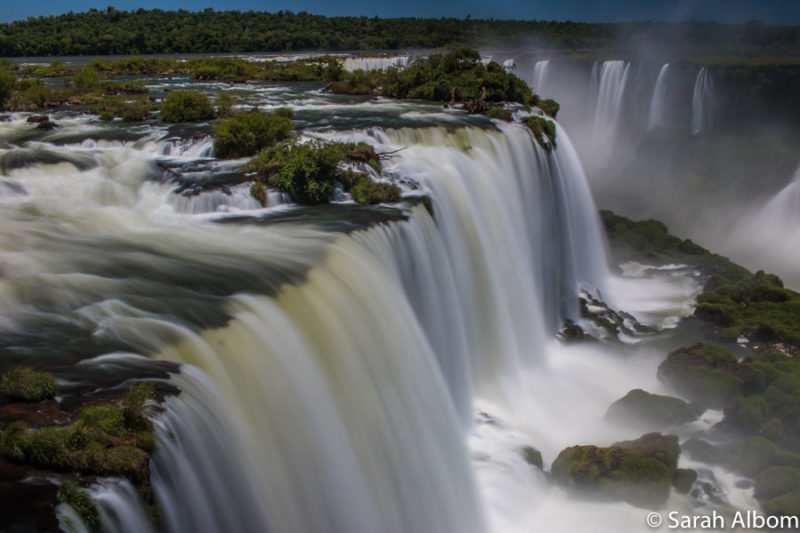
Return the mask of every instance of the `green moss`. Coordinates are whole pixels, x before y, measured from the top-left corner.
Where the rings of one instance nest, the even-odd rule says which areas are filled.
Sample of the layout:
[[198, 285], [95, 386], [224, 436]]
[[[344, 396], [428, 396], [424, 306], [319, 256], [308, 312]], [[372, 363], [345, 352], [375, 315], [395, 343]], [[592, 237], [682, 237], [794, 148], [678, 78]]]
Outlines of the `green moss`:
[[531, 115], [522, 119], [523, 121], [531, 131], [538, 144], [549, 151], [556, 147], [556, 130], [555, 123], [552, 121], [537, 115]]
[[525, 461], [529, 464], [539, 469], [539, 470], [543, 470], [543, 460], [542, 455], [540, 451], [530, 446], [525, 445], [521, 450], [522, 455]]
[[661, 506], [666, 502], [675, 473], [680, 450], [676, 436], [665, 436], [652, 432], [632, 441], [618, 442], [604, 449], [594, 446], [574, 446], [561, 451], [552, 466], [552, 474], [555, 480], [573, 489], [597, 491], [599, 496], [625, 500], [634, 505], [651, 508]]
[[264, 113], [259, 111], [252, 111], [236, 115], [213, 126], [216, 137], [214, 141], [214, 148], [216, 156], [220, 158], [237, 158], [254, 155], [261, 150], [272, 146], [276, 143], [289, 138], [295, 126], [291, 118], [291, 109], [287, 112]]
[[509, 122], [512, 120], [512, 112], [502, 107], [496, 106], [492, 106], [486, 113], [489, 118], [503, 120]]
[[91, 531], [98, 531], [100, 524], [100, 517], [98, 509], [94, 501], [84, 489], [80, 488], [76, 482], [71, 480], [65, 480], [60, 484], [57, 495], [59, 500], [73, 508], [80, 517], [86, 527]]
[[266, 206], [267, 200], [267, 187], [261, 182], [256, 182], [251, 185], [250, 191], [251, 195], [263, 206]]
[[670, 353], [658, 369], [658, 377], [686, 397], [707, 407], [722, 408], [728, 400], [741, 393], [743, 389], [743, 378], [750, 376], [725, 348], [700, 343], [687, 348], [680, 348]]
[[24, 401], [35, 402], [41, 401], [55, 396], [58, 391], [54, 374], [43, 372], [38, 372], [29, 367], [18, 367], [4, 373], [0, 385], [0, 391], [11, 399]]
[[767, 469], [758, 474], [755, 479], [755, 490], [754, 494], [756, 498], [762, 501], [767, 501], [784, 494], [800, 489], [800, 468], [776, 466]]
[[613, 403], [606, 414], [606, 418], [616, 422], [639, 425], [651, 425], [659, 427], [677, 425], [687, 423], [697, 419], [702, 409], [688, 403], [678, 398], [651, 394], [640, 389], [636, 389], [631, 391], [622, 398]]
[[214, 118], [215, 114], [214, 109], [208, 97], [204, 94], [198, 92], [186, 91], [175, 91], [169, 93], [161, 105], [161, 117], [166, 122], [176, 123], [208, 120]]
[[537, 107], [543, 111], [547, 115], [555, 119], [560, 108], [560, 104], [554, 100], [550, 99], [544, 99], [546, 100], [541, 100], [537, 103]]
[[149, 456], [155, 449], [155, 440], [152, 425], [144, 413], [145, 403], [154, 393], [152, 385], [142, 384], [131, 386], [122, 401], [122, 406], [112, 405], [103, 405], [84, 408], [74, 423], [63, 426], [53, 426], [32, 430], [20, 422], [13, 423], [4, 431], [0, 442], [4, 454], [11, 460], [53, 470], [99, 475], [110, 475], [126, 477], [138, 484], [147, 483]]
[[795, 491], [785, 494], [768, 501], [765, 506], [765, 510], [767, 514], [775, 516], [800, 516], [800, 490], [795, 490]]

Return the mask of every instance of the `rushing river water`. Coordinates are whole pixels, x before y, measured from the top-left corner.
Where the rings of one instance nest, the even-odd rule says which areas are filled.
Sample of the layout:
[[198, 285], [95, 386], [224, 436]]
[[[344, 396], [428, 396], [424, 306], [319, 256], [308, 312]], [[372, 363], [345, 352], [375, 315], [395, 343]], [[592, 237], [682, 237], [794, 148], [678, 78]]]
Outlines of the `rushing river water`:
[[[144, 377], [168, 382], [181, 392], [167, 397], [157, 423], [159, 451], [152, 461], [153, 487], [165, 531], [380, 532], [641, 530], [645, 512], [627, 505], [573, 501], [521, 458], [520, 447], [531, 444], [543, 452], [546, 467], [565, 446], [586, 442], [604, 444], [638, 435], [602, 424], [607, 406], [635, 386], [658, 392], [655, 369], [664, 353], [646, 346], [615, 351], [601, 346], [565, 347], [554, 338], [564, 319], [580, 320], [576, 301], [580, 289], [600, 296], [657, 327], [669, 327], [690, 311], [697, 284], [683, 273], [624, 279], [608, 274], [604, 237], [580, 161], [563, 128], [553, 153], [540, 148], [521, 124], [494, 122], [425, 104], [328, 95], [318, 85], [216, 84], [173, 78], [147, 81], [154, 93], [189, 85], [202, 91], [233, 91], [243, 104], [261, 108], [292, 107], [303, 135], [367, 143], [394, 155], [384, 163], [384, 176], [403, 186], [403, 204], [362, 208], [346, 201], [312, 209], [290, 205], [286, 196], [273, 192], [265, 208], [253, 199], [246, 185], [218, 186], [244, 162], [215, 160], [208, 125], [166, 127], [160, 121], [133, 126], [73, 113], [56, 113], [59, 129], [36, 131], [21, 113], [0, 124], [0, 347], [4, 367], [37, 359], [56, 370], [65, 396]], [[93, 487], [106, 531], [143, 531], [150, 527], [136, 492], [125, 482], [106, 480]], [[432, 216], [418, 200], [421, 193], [432, 196]], [[71, 510], [62, 506], [62, 522], [68, 524]]]

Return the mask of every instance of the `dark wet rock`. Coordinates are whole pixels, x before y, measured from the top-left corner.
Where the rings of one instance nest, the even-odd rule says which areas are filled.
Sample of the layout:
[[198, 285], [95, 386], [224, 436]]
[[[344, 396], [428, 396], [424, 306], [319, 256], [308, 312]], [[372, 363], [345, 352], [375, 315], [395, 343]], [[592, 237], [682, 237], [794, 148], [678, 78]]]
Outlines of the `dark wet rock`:
[[571, 489], [595, 494], [602, 498], [619, 499], [640, 507], [651, 508], [661, 507], [667, 500], [676, 472], [680, 448], [676, 436], [651, 433], [634, 440], [615, 443], [605, 448], [590, 445], [574, 446], [562, 451], [552, 465], [552, 476], [558, 482]]
[[606, 415], [607, 420], [620, 424], [639, 426], [668, 427], [679, 425], [694, 421], [703, 412], [703, 408], [674, 397], [651, 394], [639, 388], [631, 391], [622, 398], [613, 403], [609, 408]]
[[50, 117], [47, 115], [32, 115], [27, 118], [26, 122], [29, 123], [37, 123], [50, 122]]
[[800, 468], [800, 454], [785, 451], [763, 437], [750, 437], [725, 445], [717, 446], [700, 439], [694, 438], [688, 440], [681, 445], [681, 449], [693, 459], [711, 464], [717, 464], [748, 476], [755, 476], [773, 466]]
[[698, 474], [696, 470], [690, 469], [677, 469], [673, 478], [673, 485], [677, 491], [683, 494], [689, 493], [698, 478]]

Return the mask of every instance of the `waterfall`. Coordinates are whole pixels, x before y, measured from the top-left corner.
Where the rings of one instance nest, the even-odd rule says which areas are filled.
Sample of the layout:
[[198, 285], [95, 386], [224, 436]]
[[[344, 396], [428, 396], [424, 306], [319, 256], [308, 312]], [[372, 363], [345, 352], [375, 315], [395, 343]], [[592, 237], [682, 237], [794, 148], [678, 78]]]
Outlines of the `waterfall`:
[[610, 157], [610, 153], [617, 140], [617, 136], [622, 109], [623, 97], [626, 90], [630, 67], [630, 63], [620, 60], [604, 61], [599, 69], [593, 67], [592, 80], [592, 85], [597, 87], [597, 95], [592, 132], [592, 148], [598, 162], [602, 164]]
[[711, 76], [706, 67], [701, 67], [697, 75], [694, 86], [692, 102], [691, 131], [692, 135], [696, 135], [711, 128], [712, 122], [711, 110], [713, 94], [713, 88]]
[[550, 60], [540, 60], [535, 63], [533, 71], [532, 85], [532, 89], [537, 95], [543, 96], [546, 92], [546, 85], [548, 74]]
[[662, 127], [666, 124], [667, 112], [667, 89], [666, 85], [668, 74], [669, 63], [665, 63], [662, 67], [659, 73], [654, 87], [650, 105], [650, 109], [648, 119], [647, 130], [652, 130], [658, 127]]
[[[565, 317], [576, 318], [578, 289], [602, 290], [607, 273], [600, 225], [582, 169], [566, 131], [557, 127], [558, 148], [548, 153], [523, 125], [501, 123], [495, 129], [430, 127], [327, 133], [332, 139], [365, 141], [396, 155], [384, 163], [384, 175], [406, 186], [408, 195], [430, 194], [433, 216], [422, 206], [389, 208], [399, 219], [341, 233], [298, 221], [281, 224], [219, 224], [175, 210], [174, 184], [162, 182], [154, 159], [185, 156], [159, 146], [119, 144], [82, 149], [97, 163], [83, 170], [67, 161], [15, 170], [8, 178], [8, 188], [23, 192], [0, 196], [0, 240], [8, 279], [0, 279], [1, 306], [37, 306], [37, 316], [48, 312], [86, 328], [92, 338], [119, 341], [158, 358], [181, 363], [181, 371], [171, 381], [182, 393], [166, 400], [164, 412], [156, 419], [159, 449], [152, 463], [152, 488], [162, 510], [165, 531], [289, 531], [326, 532], [485, 531], [486, 523], [465, 444], [476, 397], [511, 406], [532, 389], [525, 371], [546, 367], [544, 348]], [[127, 486], [116, 486], [105, 491], [102, 520], [108, 530], [126, 531], [114, 523], [145, 512]], [[233, 207], [253, 212], [241, 190]]]
[[349, 57], [344, 60], [343, 67], [345, 71], [350, 72], [358, 70], [372, 71], [373, 70], [385, 70], [391, 67], [396, 67], [403, 68], [407, 66], [410, 60], [409, 56], [364, 56], [360, 57]]

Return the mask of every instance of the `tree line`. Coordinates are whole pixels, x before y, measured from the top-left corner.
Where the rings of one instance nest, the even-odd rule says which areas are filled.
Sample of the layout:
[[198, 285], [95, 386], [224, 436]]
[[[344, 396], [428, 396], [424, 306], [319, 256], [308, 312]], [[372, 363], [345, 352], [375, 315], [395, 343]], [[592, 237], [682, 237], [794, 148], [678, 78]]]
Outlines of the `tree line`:
[[92, 9], [86, 12], [40, 17], [0, 24], [0, 57], [40, 56], [252, 52], [286, 52], [308, 50], [386, 50], [410, 48], [435, 48], [450, 45], [490, 46], [499, 43], [506, 47], [554, 48], [578, 51], [638, 46], [644, 41], [659, 35], [672, 48], [699, 47], [709, 50], [719, 47], [729, 52], [792, 55], [800, 55], [800, 26], [771, 26], [753, 22], [742, 25], [728, 25], [706, 22], [668, 23], [627, 23], [623, 24], [563, 22], [536, 20], [481, 20], [446, 18], [327, 17], [308, 13], [216, 11], [210, 8], [198, 12], [154, 10], [120, 11], [110, 7], [104, 10]]

